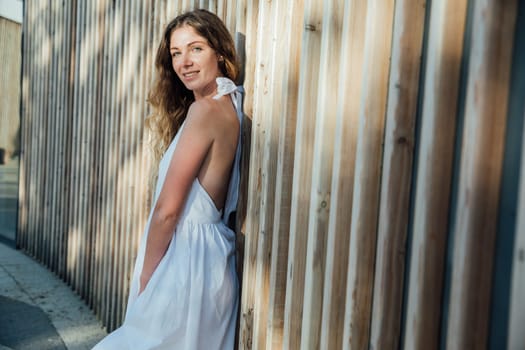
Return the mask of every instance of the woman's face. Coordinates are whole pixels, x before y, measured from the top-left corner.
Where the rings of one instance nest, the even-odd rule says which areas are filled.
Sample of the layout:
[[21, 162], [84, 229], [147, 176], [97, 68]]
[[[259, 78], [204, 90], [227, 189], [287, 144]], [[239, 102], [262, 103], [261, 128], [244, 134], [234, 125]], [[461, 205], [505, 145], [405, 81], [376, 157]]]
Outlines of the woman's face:
[[170, 42], [170, 51], [173, 69], [186, 88], [193, 91], [196, 99], [209, 95], [215, 92], [216, 84], [215, 79], [222, 75], [219, 68], [218, 61], [218, 54], [208, 44], [206, 39], [198, 34], [193, 27], [186, 25], [174, 30], [171, 35]]

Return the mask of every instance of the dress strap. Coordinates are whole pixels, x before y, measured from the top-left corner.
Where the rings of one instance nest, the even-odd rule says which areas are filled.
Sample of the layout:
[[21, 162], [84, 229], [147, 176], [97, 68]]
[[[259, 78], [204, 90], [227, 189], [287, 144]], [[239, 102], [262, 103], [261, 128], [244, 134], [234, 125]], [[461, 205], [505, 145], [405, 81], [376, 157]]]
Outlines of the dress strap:
[[216, 77], [217, 89], [217, 94], [212, 98], [217, 99], [228, 94], [231, 96], [239, 122], [239, 134], [237, 147], [228, 189], [228, 191], [225, 203], [222, 221], [226, 224], [228, 224], [230, 214], [235, 211], [236, 211], [239, 194], [240, 174], [241, 135], [243, 114], [242, 107], [242, 94], [244, 90], [242, 86], [236, 86], [235, 83], [228, 78], [224, 77]]

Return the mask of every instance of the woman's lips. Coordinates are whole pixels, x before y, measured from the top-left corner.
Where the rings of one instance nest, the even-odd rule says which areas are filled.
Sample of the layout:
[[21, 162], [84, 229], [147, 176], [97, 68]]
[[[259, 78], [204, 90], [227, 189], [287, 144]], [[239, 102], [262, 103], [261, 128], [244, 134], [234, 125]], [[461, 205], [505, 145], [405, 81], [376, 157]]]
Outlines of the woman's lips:
[[183, 73], [183, 77], [187, 80], [194, 78], [198, 73], [198, 71], [193, 71], [191, 72]]

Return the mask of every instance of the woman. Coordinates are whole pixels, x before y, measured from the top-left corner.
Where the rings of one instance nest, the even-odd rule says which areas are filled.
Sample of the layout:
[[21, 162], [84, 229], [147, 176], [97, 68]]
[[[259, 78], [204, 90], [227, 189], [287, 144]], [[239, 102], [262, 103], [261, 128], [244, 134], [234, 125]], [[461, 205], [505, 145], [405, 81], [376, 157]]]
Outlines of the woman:
[[229, 215], [236, 207], [239, 179], [238, 175], [240, 122], [242, 116], [240, 94], [232, 80], [237, 78], [239, 67], [232, 38], [219, 18], [206, 10], [195, 10], [179, 16], [167, 25], [156, 56], [157, 79], [149, 97], [155, 113], [148, 119], [148, 125], [156, 132], [160, 146], [168, 146], [159, 164], [159, 171], [154, 203], [138, 252], [124, 324], [100, 342], [94, 349], [233, 349], [238, 300], [238, 284], [234, 261], [235, 235], [226, 225]]

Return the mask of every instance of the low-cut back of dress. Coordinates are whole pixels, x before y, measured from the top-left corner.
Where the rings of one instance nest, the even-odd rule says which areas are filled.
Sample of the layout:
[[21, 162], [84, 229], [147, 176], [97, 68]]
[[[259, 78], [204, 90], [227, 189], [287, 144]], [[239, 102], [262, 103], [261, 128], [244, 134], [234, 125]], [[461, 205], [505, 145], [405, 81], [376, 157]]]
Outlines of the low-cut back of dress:
[[[220, 212], [197, 178], [193, 182], [180, 219], [166, 253], [153, 274], [144, 291], [138, 296], [140, 276], [144, 260], [145, 248], [151, 218], [150, 214], [140, 245], [131, 284], [130, 292], [124, 324], [101, 341], [93, 350], [114, 349], [131, 349], [135, 350], [158, 349], [233, 349], [238, 301], [238, 282], [235, 265], [235, 233], [227, 227], [228, 216], [236, 209], [239, 184], [240, 134], [224, 208]], [[217, 78], [218, 90], [216, 98], [230, 94], [240, 122], [242, 121], [242, 110], [241, 93], [232, 81], [226, 78]], [[183, 128], [184, 123], [165, 153], [159, 165], [159, 173], [152, 207], [153, 209], [161, 190], [174, 151]]]

